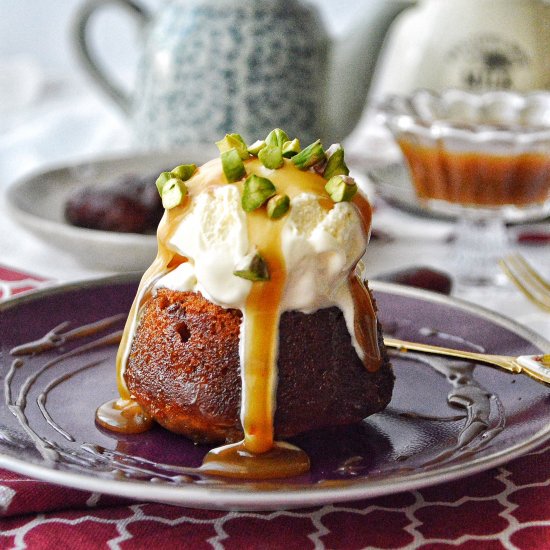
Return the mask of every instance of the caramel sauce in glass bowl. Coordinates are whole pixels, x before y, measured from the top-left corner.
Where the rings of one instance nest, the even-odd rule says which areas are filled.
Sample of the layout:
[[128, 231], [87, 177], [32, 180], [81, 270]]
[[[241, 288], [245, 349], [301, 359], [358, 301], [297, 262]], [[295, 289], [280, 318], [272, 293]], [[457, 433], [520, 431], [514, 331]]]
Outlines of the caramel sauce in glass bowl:
[[501, 285], [507, 282], [497, 268], [498, 261], [507, 254], [509, 246], [505, 222], [531, 221], [543, 218], [550, 213], [550, 92], [524, 93], [501, 91], [478, 93], [448, 88], [440, 93], [424, 90], [418, 90], [406, 96], [388, 95], [377, 107], [377, 111], [392, 134], [402, 153], [420, 206], [433, 211], [458, 217], [454, 243], [447, 262], [457, 281], [467, 287]]
[[550, 198], [550, 154], [528, 153], [517, 155], [500, 155], [474, 151], [470, 152], [458, 152], [416, 144], [401, 138], [398, 142], [410, 169], [412, 181], [417, 195], [421, 200], [439, 200], [471, 207], [497, 208], [508, 205], [521, 208], [544, 203]]
[[508, 220], [527, 218], [550, 208], [550, 92], [524, 94], [502, 91], [479, 93], [451, 89], [438, 93], [420, 89], [408, 96], [389, 96], [378, 105], [378, 110], [399, 146], [411, 176], [411, 180], [419, 201], [428, 208], [432, 207], [431, 201], [438, 201], [438, 209], [444, 203], [456, 207], [450, 211], [456, 214], [457, 208], [502, 210], [501, 215]]

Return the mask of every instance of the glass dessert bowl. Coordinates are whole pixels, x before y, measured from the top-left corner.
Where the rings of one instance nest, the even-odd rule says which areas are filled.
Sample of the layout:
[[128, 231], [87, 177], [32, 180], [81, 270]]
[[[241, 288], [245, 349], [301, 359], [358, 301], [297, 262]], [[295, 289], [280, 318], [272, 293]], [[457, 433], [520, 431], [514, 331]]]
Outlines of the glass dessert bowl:
[[388, 95], [376, 108], [401, 149], [419, 202], [427, 208], [457, 216], [458, 224], [452, 259], [455, 274], [460, 283], [479, 285], [498, 283], [497, 260], [505, 254], [507, 245], [505, 222], [532, 220], [546, 216], [550, 211], [550, 92], [523, 94], [505, 91], [478, 93], [449, 89], [439, 93], [421, 89], [407, 96]]

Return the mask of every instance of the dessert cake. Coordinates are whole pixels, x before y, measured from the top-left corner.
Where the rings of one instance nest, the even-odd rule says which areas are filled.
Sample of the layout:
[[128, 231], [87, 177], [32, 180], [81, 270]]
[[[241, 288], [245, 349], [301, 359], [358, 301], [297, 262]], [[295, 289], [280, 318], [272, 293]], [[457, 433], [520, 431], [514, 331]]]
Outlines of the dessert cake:
[[319, 140], [302, 150], [297, 139], [292, 140], [278, 128], [249, 147], [238, 134], [230, 134], [218, 143], [221, 155], [199, 168], [185, 164], [162, 174], [156, 182], [166, 210], [158, 229], [158, 255], [142, 279], [117, 356], [119, 400], [99, 408], [96, 419], [105, 427], [126, 433], [146, 430], [152, 420], [197, 442], [234, 443], [210, 452], [204, 462], [221, 475], [268, 477], [297, 474], [307, 469], [307, 459], [300, 450], [279, 440], [311, 430], [358, 422], [368, 415], [384, 410], [391, 398], [394, 378], [377, 321], [374, 300], [355, 268], [365, 252], [370, 233], [371, 211], [368, 201], [359, 193], [345, 163], [343, 149], [338, 144], [325, 151]]

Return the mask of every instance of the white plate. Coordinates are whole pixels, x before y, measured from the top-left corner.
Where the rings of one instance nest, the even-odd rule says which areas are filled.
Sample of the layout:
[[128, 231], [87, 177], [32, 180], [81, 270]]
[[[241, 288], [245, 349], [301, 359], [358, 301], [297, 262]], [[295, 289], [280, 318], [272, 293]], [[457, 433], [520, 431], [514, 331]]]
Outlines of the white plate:
[[143, 271], [156, 255], [156, 236], [131, 233], [121, 233], [82, 228], [71, 225], [64, 219], [64, 208], [68, 196], [80, 187], [92, 184], [99, 186], [108, 185], [121, 175], [132, 173], [143, 175], [153, 174], [182, 163], [195, 163], [199, 166], [217, 154], [209, 147], [194, 146], [167, 153], [152, 153], [121, 157], [106, 157], [76, 164], [57, 167], [33, 174], [12, 184], [4, 193], [8, 212], [14, 220], [37, 237], [58, 248], [72, 254], [82, 265], [96, 269], [112, 271]]

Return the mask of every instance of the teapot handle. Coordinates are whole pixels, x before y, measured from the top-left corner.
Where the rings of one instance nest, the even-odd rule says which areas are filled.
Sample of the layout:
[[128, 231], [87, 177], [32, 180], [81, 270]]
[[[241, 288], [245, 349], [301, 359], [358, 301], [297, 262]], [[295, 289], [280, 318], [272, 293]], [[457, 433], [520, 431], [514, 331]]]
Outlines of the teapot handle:
[[74, 47], [83, 66], [100, 87], [117, 103], [126, 114], [130, 114], [132, 99], [130, 95], [117, 86], [96, 61], [95, 57], [91, 52], [88, 30], [90, 21], [94, 13], [109, 5], [113, 5], [122, 9], [128, 13], [143, 27], [150, 21], [151, 17], [147, 11], [132, 0], [88, 0], [81, 7], [77, 13], [73, 30]]

